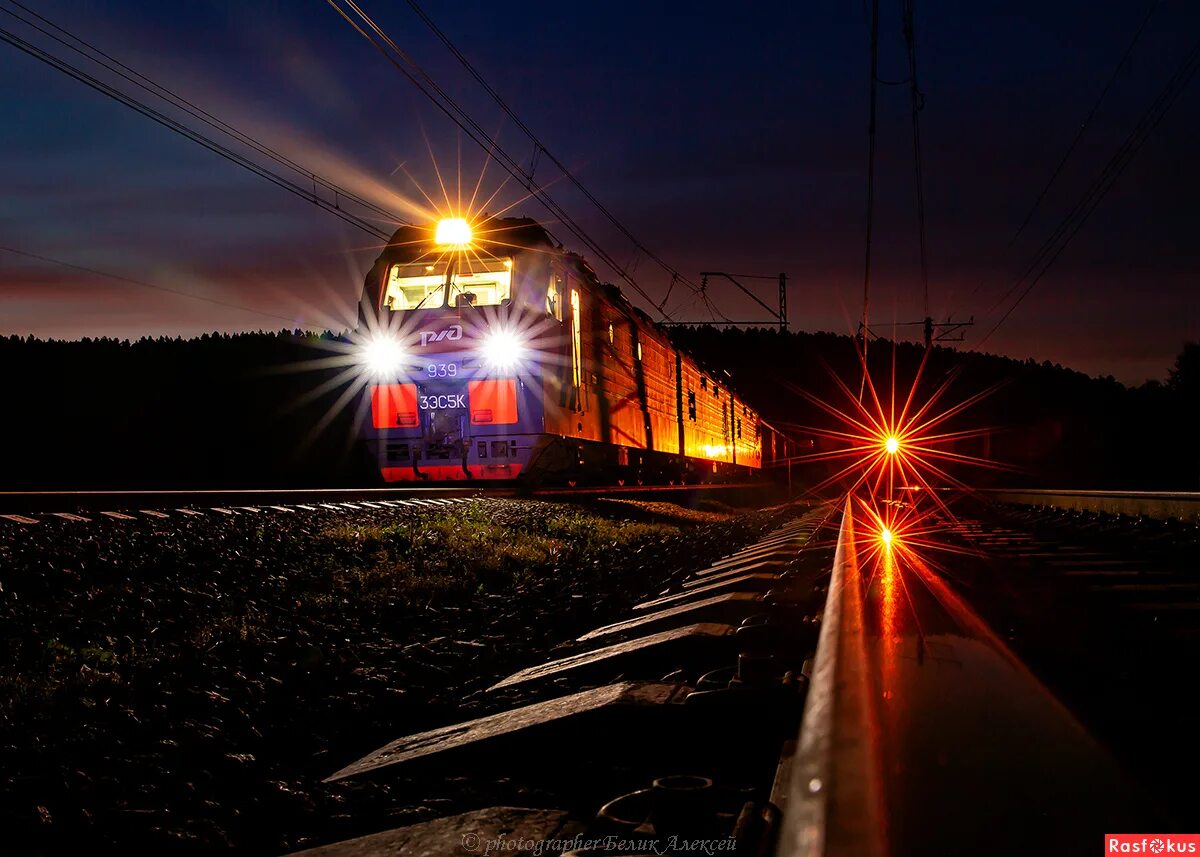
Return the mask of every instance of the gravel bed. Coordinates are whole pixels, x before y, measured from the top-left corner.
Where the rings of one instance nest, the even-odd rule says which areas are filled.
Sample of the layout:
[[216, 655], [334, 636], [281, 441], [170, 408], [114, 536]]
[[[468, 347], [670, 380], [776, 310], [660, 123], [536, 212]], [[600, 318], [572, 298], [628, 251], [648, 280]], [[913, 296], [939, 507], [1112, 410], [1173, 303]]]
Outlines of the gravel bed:
[[229, 849], [275, 853], [389, 824], [403, 824], [446, 813], [472, 784], [440, 783], [421, 801], [394, 794], [389, 783], [320, 783], [331, 771], [399, 735], [471, 717], [488, 709], [483, 689], [585, 629], [613, 620], [669, 580], [764, 534], [790, 513], [783, 510], [690, 513], [665, 504], [597, 503], [574, 505], [508, 500], [476, 500], [442, 508], [267, 511], [137, 520], [49, 521], [30, 527], [0, 522], [0, 824], [5, 852], [30, 853], [95, 850], [196, 852]]

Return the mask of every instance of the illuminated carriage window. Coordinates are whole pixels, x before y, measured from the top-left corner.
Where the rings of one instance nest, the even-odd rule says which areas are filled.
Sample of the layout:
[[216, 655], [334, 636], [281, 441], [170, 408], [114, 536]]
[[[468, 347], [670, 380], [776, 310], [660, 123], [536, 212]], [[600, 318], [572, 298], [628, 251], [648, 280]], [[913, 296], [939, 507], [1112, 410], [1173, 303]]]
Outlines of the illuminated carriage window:
[[572, 356], [573, 384], [578, 390], [582, 385], [582, 364], [581, 329], [581, 310], [580, 295], [578, 290], [572, 289], [570, 294], [571, 314], [571, 323], [572, 327], [571, 334]]
[[697, 414], [696, 395], [694, 391], [689, 390], [687, 395], [688, 409], [688, 419], [692, 421], [697, 421]]
[[393, 265], [390, 269], [384, 294], [382, 306], [390, 310], [407, 310], [417, 308], [435, 308], [443, 306], [445, 278], [444, 273], [435, 272], [435, 265], [417, 264], [415, 265]]
[[615, 334], [614, 325], [611, 323], [609, 323], [608, 328], [608, 337], [611, 345], [615, 345]]
[[546, 304], [547, 310], [547, 314], [559, 321], [562, 321], [562, 308], [560, 296], [559, 280], [555, 274], [551, 273], [547, 290]]
[[636, 352], [636, 356], [638, 360], [642, 360], [643, 355], [642, 344], [640, 341], [637, 344]]
[[512, 260], [485, 259], [481, 260], [471, 260], [470, 271], [461, 271], [455, 275], [450, 285], [450, 306], [458, 306], [463, 295], [471, 295], [470, 303], [474, 306], [497, 306], [511, 297], [512, 268]]
[[708, 390], [708, 380], [706, 377], [702, 376], [700, 380], [700, 385], [702, 390]]

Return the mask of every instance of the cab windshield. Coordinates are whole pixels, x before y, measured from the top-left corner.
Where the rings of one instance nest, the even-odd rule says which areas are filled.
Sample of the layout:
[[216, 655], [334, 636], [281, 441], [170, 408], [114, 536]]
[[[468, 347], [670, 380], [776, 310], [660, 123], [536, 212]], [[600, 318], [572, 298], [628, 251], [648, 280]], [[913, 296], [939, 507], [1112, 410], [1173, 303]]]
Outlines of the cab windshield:
[[497, 306], [511, 298], [512, 259], [472, 258], [428, 264], [392, 265], [389, 270], [382, 302], [383, 308], [396, 311], [439, 308], [445, 306]]

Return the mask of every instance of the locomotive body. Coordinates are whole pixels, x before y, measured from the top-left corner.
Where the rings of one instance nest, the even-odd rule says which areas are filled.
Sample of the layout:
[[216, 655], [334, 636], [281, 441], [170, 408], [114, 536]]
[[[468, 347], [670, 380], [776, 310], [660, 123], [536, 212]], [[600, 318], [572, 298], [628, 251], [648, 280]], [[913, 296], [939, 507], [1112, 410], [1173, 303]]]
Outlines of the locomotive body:
[[401, 227], [366, 277], [360, 323], [364, 359], [371, 368], [369, 420], [364, 420], [364, 439], [385, 481], [469, 480], [590, 481], [700, 481], [762, 466], [759, 416], [714, 376], [681, 351], [613, 286], [601, 284], [583, 258], [559, 248], [535, 221], [508, 217], [469, 225], [462, 221], [443, 221], [436, 227]]

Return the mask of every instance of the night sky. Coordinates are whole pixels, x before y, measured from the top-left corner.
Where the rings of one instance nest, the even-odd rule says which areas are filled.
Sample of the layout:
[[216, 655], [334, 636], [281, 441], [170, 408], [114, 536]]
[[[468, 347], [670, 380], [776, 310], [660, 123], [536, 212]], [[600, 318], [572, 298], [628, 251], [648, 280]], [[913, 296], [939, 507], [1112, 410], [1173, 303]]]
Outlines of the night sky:
[[[867, 138], [868, 21], [862, 1], [769, 4], [534, 3], [429, 2], [425, 9], [553, 151], [650, 247], [690, 277], [705, 268], [791, 276], [791, 324], [801, 329], [852, 332], [861, 310]], [[187, 292], [205, 301], [103, 279], [0, 251], [0, 332], [65, 338], [347, 325], [378, 241], [4, 44], [0, 44], [0, 245]], [[981, 321], [966, 341], [971, 348], [1002, 312], [994, 304], [1124, 139], [1200, 35], [1200, 4], [1163, 0], [1072, 159], [1019, 243], [1005, 248], [1107, 80], [1153, 0], [1115, 1], [916, 3], [933, 313]], [[450, 185], [473, 186], [485, 162], [479, 150], [321, 0], [174, 3], [90, 0], [25, 0], [42, 14], [298, 161], [407, 217], [428, 213], [419, 191], [396, 169], [403, 162], [426, 190], [436, 194], [435, 159]], [[1184, 340], [1200, 338], [1200, 212], [1200, 83], [1192, 82], [1069, 249], [983, 349], [1055, 362], [1134, 383], [1164, 376]], [[880, 86], [875, 280], [871, 315], [879, 330], [922, 317], [907, 86]], [[404, 3], [364, 0], [364, 8], [519, 159], [528, 160], [533, 146], [495, 108]], [[598, 213], [559, 182], [550, 191], [623, 263], [637, 257]], [[884, 2], [879, 77], [901, 81], [907, 72], [897, 3]], [[67, 51], [3, 13], [0, 26], [77, 62]], [[650, 294], [662, 295], [670, 278], [643, 258], [636, 273]], [[715, 302], [732, 318], [754, 312], [714, 283]], [[703, 306], [680, 307], [679, 289], [669, 302], [679, 318], [707, 319]], [[486, 195], [499, 188], [504, 173], [493, 165], [482, 181]], [[490, 208], [522, 198], [512, 182]], [[543, 218], [538, 203], [525, 201], [512, 212]], [[580, 243], [549, 224], [569, 248]], [[544, 159], [537, 178], [554, 178]]]

